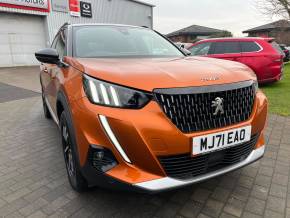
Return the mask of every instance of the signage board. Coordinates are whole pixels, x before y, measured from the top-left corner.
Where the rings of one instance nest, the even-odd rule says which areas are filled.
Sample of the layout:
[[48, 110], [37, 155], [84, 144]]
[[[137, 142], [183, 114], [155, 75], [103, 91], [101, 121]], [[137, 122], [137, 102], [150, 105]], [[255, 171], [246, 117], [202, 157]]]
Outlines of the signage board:
[[14, 8], [29, 10], [36, 11], [42, 11], [49, 12], [49, 0], [0, 0], [0, 6]]
[[81, 16], [84, 17], [92, 18], [92, 7], [91, 3], [80, 1], [80, 8]]
[[80, 7], [79, 0], [69, 0], [69, 6], [70, 14], [71, 16], [80, 17]]
[[69, 11], [68, 2], [67, 0], [52, 0], [51, 5], [52, 3], [52, 10], [54, 11], [63, 12], [67, 13]]

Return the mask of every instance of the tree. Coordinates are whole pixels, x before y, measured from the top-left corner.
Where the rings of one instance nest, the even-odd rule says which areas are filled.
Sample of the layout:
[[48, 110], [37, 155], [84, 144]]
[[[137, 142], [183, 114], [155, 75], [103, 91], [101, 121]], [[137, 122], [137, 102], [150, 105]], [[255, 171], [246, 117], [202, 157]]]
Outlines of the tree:
[[290, 0], [257, 0], [257, 8], [264, 14], [268, 16], [275, 17], [281, 17], [285, 19], [290, 20]]

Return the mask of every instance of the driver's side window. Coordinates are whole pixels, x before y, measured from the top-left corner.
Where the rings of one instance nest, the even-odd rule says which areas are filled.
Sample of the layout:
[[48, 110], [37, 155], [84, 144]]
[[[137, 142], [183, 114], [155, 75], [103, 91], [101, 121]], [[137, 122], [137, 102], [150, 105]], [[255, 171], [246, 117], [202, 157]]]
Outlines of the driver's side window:
[[55, 49], [56, 49], [58, 53], [61, 60], [63, 59], [65, 52], [65, 36], [63, 32], [64, 31], [61, 31], [58, 36], [56, 47]]
[[55, 38], [51, 46], [51, 48], [56, 49], [59, 55], [59, 58], [62, 59], [63, 59], [64, 55], [66, 55], [65, 48], [65, 39], [66, 41], [65, 36], [66, 38], [65, 33], [65, 31], [60, 31]]
[[54, 39], [51, 45], [51, 48], [56, 49], [56, 45], [58, 40], [59, 34], [57, 34]]

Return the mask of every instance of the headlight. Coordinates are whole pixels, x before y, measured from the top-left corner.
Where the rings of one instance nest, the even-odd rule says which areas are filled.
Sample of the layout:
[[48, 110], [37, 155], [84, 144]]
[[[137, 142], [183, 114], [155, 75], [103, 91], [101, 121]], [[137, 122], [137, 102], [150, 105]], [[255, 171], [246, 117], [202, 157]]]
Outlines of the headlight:
[[152, 98], [151, 94], [128, 88], [113, 84], [99, 80], [98, 80], [87, 75], [84, 75], [83, 78], [84, 89], [86, 94], [88, 98], [92, 103], [105, 106], [122, 108], [135, 109], [139, 109], [145, 106]]

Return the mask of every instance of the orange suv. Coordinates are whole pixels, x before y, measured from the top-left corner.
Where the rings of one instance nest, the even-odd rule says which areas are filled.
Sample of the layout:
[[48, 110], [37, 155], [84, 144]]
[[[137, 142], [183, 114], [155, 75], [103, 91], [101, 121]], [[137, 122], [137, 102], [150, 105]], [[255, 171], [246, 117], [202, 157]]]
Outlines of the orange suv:
[[129, 189], [147, 192], [156, 192], [188, 185], [212, 178], [245, 166], [263, 157], [265, 149], [263, 132], [267, 115], [267, 99], [258, 88], [256, 76], [251, 69], [241, 63], [202, 57], [187, 57], [185, 51], [181, 50], [160, 34], [147, 28], [123, 25], [95, 24], [65, 24], [58, 32], [50, 48], [44, 49], [36, 53], [36, 58], [42, 63], [40, 77], [45, 118], [52, 117], [60, 129], [67, 172], [71, 186], [78, 191], [94, 186]]

